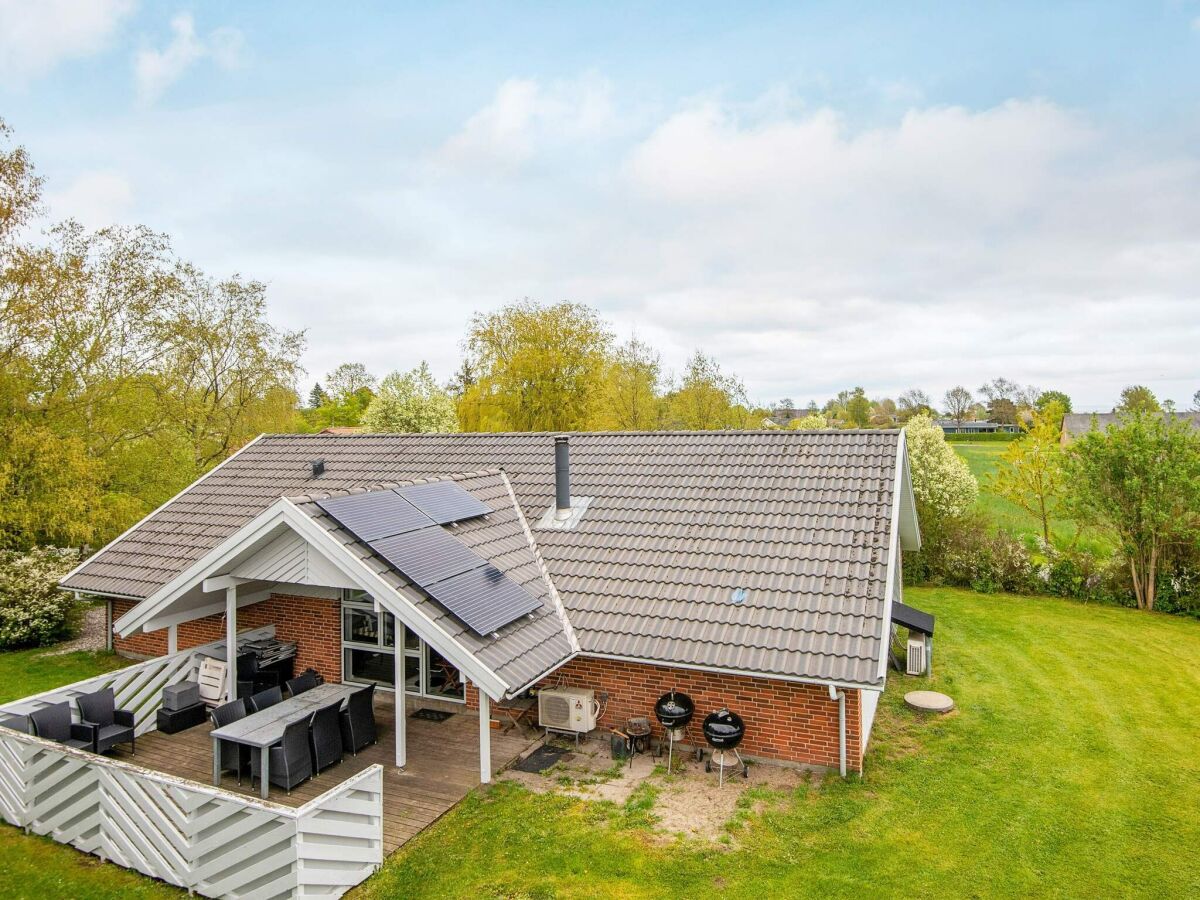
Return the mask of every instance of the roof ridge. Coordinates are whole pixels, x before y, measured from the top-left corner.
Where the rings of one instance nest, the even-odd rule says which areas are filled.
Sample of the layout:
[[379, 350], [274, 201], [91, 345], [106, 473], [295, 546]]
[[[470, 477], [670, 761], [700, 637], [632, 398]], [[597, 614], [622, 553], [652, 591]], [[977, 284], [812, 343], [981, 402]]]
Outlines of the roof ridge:
[[689, 429], [602, 431], [529, 431], [405, 433], [389, 432], [358, 432], [347, 434], [308, 433], [290, 432], [265, 432], [258, 437], [295, 439], [330, 438], [357, 440], [365, 438], [443, 439], [457, 435], [466, 435], [476, 437], [502, 437], [605, 436], [764, 436], [795, 436], [809, 434], [836, 435], [897, 435], [902, 428], [815, 429], [792, 430], [781, 427], [773, 429]]
[[499, 468], [491, 468], [447, 475], [436, 475], [396, 481], [375, 482], [365, 486], [343, 489], [334, 489], [295, 495], [281, 495], [294, 503], [305, 503], [334, 498], [375, 492], [423, 484], [464, 480], [475, 477], [503, 475], [503, 470]]

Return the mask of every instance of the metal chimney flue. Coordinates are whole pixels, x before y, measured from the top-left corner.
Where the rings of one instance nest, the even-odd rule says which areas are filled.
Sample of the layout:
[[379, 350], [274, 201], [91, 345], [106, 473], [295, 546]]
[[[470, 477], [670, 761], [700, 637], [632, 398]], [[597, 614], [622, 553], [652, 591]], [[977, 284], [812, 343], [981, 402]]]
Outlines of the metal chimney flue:
[[564, 520], [570, 517], [571, 513], [569, 437], [565, 435], [555, 436], [555, 519]]

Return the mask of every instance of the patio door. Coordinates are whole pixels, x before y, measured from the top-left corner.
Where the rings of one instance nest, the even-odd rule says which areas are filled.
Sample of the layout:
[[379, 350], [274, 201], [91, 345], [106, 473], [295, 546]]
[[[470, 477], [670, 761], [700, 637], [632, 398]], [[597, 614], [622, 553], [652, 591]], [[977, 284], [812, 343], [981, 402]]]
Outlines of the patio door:
[[343, 595], [342, 606], [343, 681], [358, 683], [373, 683], [384, 689], [395, 689], [395, 653], [402, 652], [404, 659], [404, 689], [409, 695], [461, 702], [465, 702], [465, 685], [457, 669], [409, 629], [403, 628], [403, 636], [397, 649], [396, 623], [391, 613], [374, 611], [372, 598], [364, 592], [346, 590]]

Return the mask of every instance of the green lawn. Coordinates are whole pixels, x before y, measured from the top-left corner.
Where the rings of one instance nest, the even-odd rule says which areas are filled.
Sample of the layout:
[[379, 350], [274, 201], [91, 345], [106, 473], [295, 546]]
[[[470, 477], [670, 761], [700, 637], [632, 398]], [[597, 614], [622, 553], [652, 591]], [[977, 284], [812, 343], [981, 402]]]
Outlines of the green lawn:
[[[503, 783], [475, 794], [387, 862], [381, 872], [355, 892], [356, 897], [499, 897], [882, 896], [1200, 896], [1200, 754], [1200, 672], [1200, 621], [1053, 599], [988, 595], [952, 589], [908, 589], [910, 602], [939, 615], [933, 686], [952, 694], [961, 708], [949, 717], [922, 720], [902, 707], [902, 692], [923, 682], [894, 675], [880, 710], [864, 779], [818, 781], [750, 819], [731, 848], [680, 842], [654, 833], [645, 823], [644, 802], [620, 807], [531, 793]], [[0, 831], [0, 892], [7, 896], [156, 896], [176, 892], [71, 850], [3, 827]], [[0, 682], [11, 696], [11, 685], [50, 664], [36, 654], [0, 654]], [[65, 681], [70, 667], [112, 667], [103, 654], [61, 663]]]
[[880, 896], [1195, 896], [1200, 894], [1200, 859], [1191, 851], [1200, 841], [1200, 730], [1195, 713], [1200, 703], [1200, 622], [1050, 599], [985, 595], [950, 589], [911, 589], [910, 601], [939, 615], [934, 686], [955, 696], [961, 710], [942, 719], [921, 720], [902, 707], [902, 693], [919, 682], [894, 676], [881, 708], [864, 780], [840, 783], [833, 779], [799, 792], [778, 809], [754, 818], [736, 849], [664, 845], [629, 823], [624, 811], [503, 786], [478, 793], [395, 856], [356, 893], [361, 897], [501, 897]]
[[[950, 444], [965, 461], [981, 485], [977, 506], [989, 520], [1018, 536], [1042, 536], [1040, 520], [1012, 502], [995, 494], [989, 486], [989, 479], [1001, 464], [1001, 456], [1010, 444], [1001, 442], [954, 442]], [[1051, 532], [1059, 546], [1069, 544], [1076, 539], [1077, 530], [1074, 523], [1066, 520], [1051, 520]], [[1111, 551], [1110, 543], [1105, 537], [1086, 530], [1078, 537], [1078, 546], [1105, 555]]]

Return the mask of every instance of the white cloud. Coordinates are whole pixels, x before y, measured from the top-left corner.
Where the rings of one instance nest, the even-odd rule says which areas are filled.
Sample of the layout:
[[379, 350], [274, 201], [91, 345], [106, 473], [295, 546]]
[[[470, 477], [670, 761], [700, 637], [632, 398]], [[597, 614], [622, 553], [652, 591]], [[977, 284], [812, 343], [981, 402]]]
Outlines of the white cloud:
[[510, 79], [501, 84], [492, 101], [469, 118], [461, 130], [447, 141], [438, 155], [441, 161], [457, 167], [494, 167], [501, 170], [516, 168], [547, 147], [599, 137], [615, 122], [609, 81], [592, 76], [573, 81], [558, 82], [545, 86], [533, 79]]
[[89, 56], [105, 47], [119, 24], [133, 10], [133, 0], [6, 0], [0, 0], [0, 76], [7, 81], [22, 82], [45, 74], [65, 60]]
[[88, 227], [97, 228], [125, 221], [134, 199], [131, 185], [125, 175], [108, 170], [83, 173], [63, 190], [48, 193], [47, 202], [52, 220], [74, 218]]
[[184, 12], [171, 20], [172, 41], [162, 50], [149, 48], [139, 51], [134, 58], [134, 68], [139, 98], [142, 102], [152, 103], [199, 61], [210, 57], [219, 68], [228, 69], [239, 66], [244, 44], [244, 37], [237, 29], [224, 27], [213, 30], [205, 39], [197, 35], [192, 16]]

